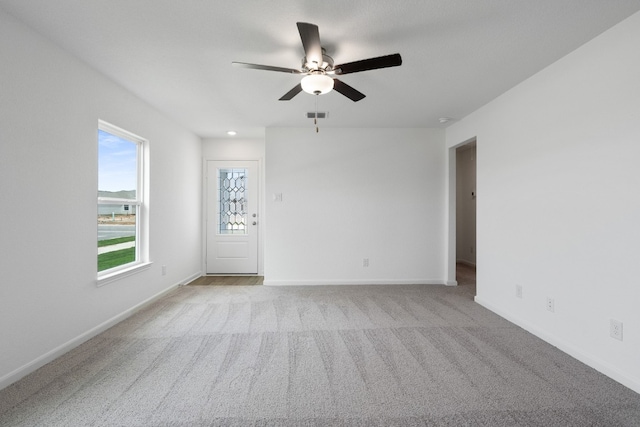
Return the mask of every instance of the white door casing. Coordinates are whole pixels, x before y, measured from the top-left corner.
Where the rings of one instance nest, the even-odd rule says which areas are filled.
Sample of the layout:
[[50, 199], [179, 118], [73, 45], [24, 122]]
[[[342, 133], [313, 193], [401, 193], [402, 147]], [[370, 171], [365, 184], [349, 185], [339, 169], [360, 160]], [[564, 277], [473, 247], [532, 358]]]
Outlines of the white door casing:
[[206, 274], [258, 274], [258, 229], [259, 225], [258, 216], [258, 161], [207, 161], [207, 173], [206, 248]]

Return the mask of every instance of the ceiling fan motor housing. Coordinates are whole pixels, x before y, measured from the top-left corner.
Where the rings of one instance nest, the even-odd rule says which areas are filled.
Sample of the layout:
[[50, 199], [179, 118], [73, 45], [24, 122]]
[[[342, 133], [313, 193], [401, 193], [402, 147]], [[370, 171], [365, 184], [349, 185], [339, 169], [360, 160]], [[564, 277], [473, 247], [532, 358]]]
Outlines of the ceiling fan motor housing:
[[326, 73], [333, 70], [334, 61], [333, 58], [326, 54], [325, 48], [322, 48], [322, 54], [323, 64], [318, 64], [315, 62], [308, 62], [306, 55], [302, 60], [302, 66], [303, 72], [322, 71]]

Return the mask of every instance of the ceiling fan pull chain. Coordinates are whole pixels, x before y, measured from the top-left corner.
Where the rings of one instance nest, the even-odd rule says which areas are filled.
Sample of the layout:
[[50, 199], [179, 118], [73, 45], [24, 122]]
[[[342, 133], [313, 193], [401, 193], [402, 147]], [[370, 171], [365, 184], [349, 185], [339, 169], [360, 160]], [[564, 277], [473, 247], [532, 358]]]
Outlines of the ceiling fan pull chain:
[[318, 108], [317, 106], [318, 98], [319, 94], [316, 94], [315, 105], [315, 109], [314, 124], [316, 128], [316, 133], [320, 132], [317, 124]]

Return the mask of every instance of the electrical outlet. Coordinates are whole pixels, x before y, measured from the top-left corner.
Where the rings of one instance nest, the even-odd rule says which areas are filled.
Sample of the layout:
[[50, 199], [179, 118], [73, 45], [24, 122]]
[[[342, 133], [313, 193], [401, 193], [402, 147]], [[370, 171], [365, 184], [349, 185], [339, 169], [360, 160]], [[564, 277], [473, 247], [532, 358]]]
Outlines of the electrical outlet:
[[364, 258], [363, 261], [363, 267], [369, 267], [369, 258]]
[[162, 265], [162, 275], [165, 276], [167, 272], [167, 270], [166, 265]]
[[547, 297], [546, 302], [546, 306], [547, 310], [551, 312], [555, 312], [555, 303], [553, 298]]
[[516, 297], [518, 298], [522, 298], [522, 286], [520, 285], [516, 285]]
[[623, 323], [614, 319], [610, 319], [610, 335], [611, 337], [621, 341], [623, 340]]

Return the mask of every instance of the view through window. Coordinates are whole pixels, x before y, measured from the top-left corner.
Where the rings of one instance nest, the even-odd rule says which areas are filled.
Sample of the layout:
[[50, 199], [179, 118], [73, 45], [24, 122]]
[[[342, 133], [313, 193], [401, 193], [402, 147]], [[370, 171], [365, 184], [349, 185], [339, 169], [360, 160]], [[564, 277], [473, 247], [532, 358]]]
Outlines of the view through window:
[[141, 196], [141, 147], [143, 140], [116, 127], [100, 122], [98, 133], [98, 239], [98, 272], [111, 272], [139, 262], [140, 245], [139, 232], [140, 228]]

